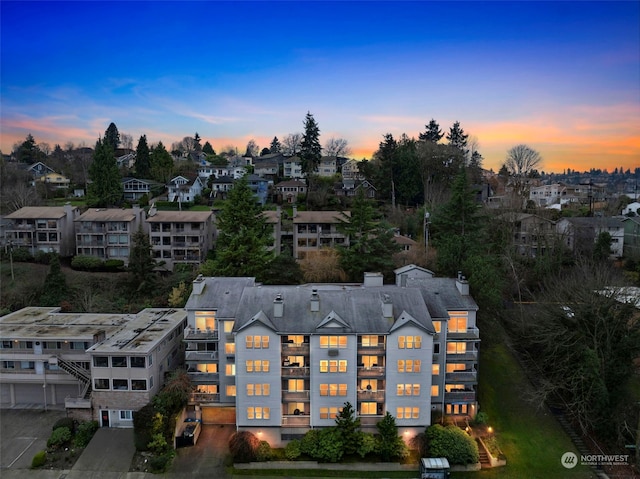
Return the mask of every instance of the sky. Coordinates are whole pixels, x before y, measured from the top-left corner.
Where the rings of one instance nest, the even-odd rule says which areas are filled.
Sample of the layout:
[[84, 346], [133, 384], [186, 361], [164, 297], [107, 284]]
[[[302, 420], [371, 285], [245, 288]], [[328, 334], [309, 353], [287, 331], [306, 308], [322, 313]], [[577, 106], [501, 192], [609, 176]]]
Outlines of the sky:
[[0, 1], [0, 150], [7, 154], [30, 133], [38, 143], [94, 146], [112, 121], [121, 133], [132, 135], [134, 148], [143, 133], [151, 145], [161, 140], [166, 146], [196, 133], [219, 151], [231, 145], [243, 153], [252, 138], [262, 150], [273, 138], [303, 131], [304, 117], [309, 111], [319, 125], [321, 144], [333, 137], [346, 139], [355, 159], [370, 158], [386, 134], [417, 136], [433, 118], [446, 133], [456, 120], [477, 144], [485, 168], [498, 171], [511, 147], [524, 143], [542, 154], [542, 172], [640, 167], [640, 2], [518, 1], [483, 2], [379, 1], [255, 1], [140, 1]]

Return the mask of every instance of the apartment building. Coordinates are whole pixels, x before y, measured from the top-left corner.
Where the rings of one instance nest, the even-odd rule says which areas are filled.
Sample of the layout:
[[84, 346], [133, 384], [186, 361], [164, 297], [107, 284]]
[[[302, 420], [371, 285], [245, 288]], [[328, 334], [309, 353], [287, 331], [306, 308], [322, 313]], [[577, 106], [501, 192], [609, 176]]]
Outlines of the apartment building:
[[146, 309], [136, 314], [65, 313], [54, 307], [29, 307], [0, 317], [0, 404], [4, 407], [24, 404], [37, 405], [43, 408], [65, 408], [69, 416], [84, 420], [93, 419], [108, 427], [132, 427], [132, 412], [147, 404], [163, 383], [165, 372], [178, 368], [183, 360], [182, 341], [186, 318], [185, 310]]
[[24, 207], [4, 217], [11, 223], [5, 229], [5, 242], [15, 248], [26, 248], [33, 254], [39, 251], [46, 252], [55, 252], [62, 256], [72, 256], [75, 252], [75, 238], [74, 221], [79, 215], [79, 208], [67, 204], [60, 207]]
[[188, 325], [185, 335], [187, 368], [196, 388], [190, 404], [201, 409], [203, 422], [231, 422], [231, 416], [239, 430], [250, 430], [275, 446], [300, 437], [312, 427], [330, 426], [346, 401], [353, 405], [365, 431], [374, 432], [376, 423], [389, 411], [394, 416], [402, 434], [412, 437], [431, 424], [433, 414], [474, 416], [477, 410], [476, 396], [479, 337], [475, 321], [477, 307], [468, 292], [468, 285], [464, 279], [433, 278], [430, 272], [410, 271], [405, 267], [405, 286], [383, 285], [381, 274], [367, 272], [363, 284], [326, 284], [295, 286], [265, 286], [257, 284], [253, 278], [197, 278], [187, 305]]
[[135, 205], [132, 209], [103, 209], [89, 209], [75, 219], [76, 247], [76, 254], [98, 257], [104, 260], [109, 259], [116, 259], [124, 261], [125, 265], [128, 264], [129, 256], [133, 240], [133, 236], [141, 227], [146, 233], [145, 212]]
[[153, 256], [158, 261], [163, 263], [162, 267], [168, 270], [172, 270], [176, 264], [188, 264], [197, 265], [205, 261], [208, 251], [212, 248], [214, 227], [212, 211], [158, 211], [152, 207], [149, 211], [147, 220]]
[[314, 252], [324, 248], [334, 248], [337, 246], [349, 246], [349, 241], [348, 236], [340, 232], [337, 227], [350, 217], [350, 212], [330, 211], [298, 211], [294, 205], [293, 212], [293, 257], [296, 259], [304, 259], [309, 252]]

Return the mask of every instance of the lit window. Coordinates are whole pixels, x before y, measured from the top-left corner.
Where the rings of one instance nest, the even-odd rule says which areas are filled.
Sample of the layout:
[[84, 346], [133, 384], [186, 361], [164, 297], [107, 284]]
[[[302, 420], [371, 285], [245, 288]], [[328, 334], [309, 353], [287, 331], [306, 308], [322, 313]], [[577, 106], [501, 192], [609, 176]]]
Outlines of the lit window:
[[419, 419], [419, 407], [398, 407], [396, 410], [396, 419]]
[[467, 349], [466, 347], [468, 343], [464, 342], [447, 342], [447, 354], [465, 354]]
[[398, 372], [416, 372], [416, 373], [421, 371], [421, 360], [398, 360], [397, 363], [398, 368]]
[[377, 413], [377, 403], [373, 402], [362, 402], [361, 405], [360, 410], [360, 414], [363, 415], [376, 415]]
[[330, 348], [334, 349], [337, 348], [347, 348], [347, 336], [339, 336], [333, 335], [331, 336], [320, 336], [320, 347], [325, 349]]
[[225, 346], [225, 353], [228, 354], [235, 354], [236, 350], [235, 345], [236, 347], [235, 343], [226, 343]]
[[[463, 333], [467, 331], [467, 320], [466, 313], [456, 313], [456, 315], [452, 315], [448, 321], [448, 331], [456, 333]], [[462, 314], [465, 314], [465, 316], [458, 316]]]
[[432, 375], [439, 375], [440, 371], [440, 365], [438, 364], [433, 364], [432, 367]]
[[342, 410], [342, 408], [340, 407], [321, 407], [320, 410], [320, 419], [335, 419]]
[[226, 364], [226, 376], [235, 376], [236, 372], [236, 365], [234, 364]]
[[224, 332], [227, 333], [232, 333], [234, 325], [234, 321], [225, 321], [224, 324]]
[[431, 388], [431, 396], [434, 397], [439, 395], [439, 386], [437, 385], [432, 385]]
[[270, 384], [247, 384], [247, 396], [268, 396], [270, 393]]
[[421, 349], [421, 336], [398, 336], [398, 345], [399, 349]]
[[247, 419], [270, 419], [270, 407], [247, 407]]
[[416, 396], [420, 394], [420, 384], [397, 384], [397, 396], [408, 396], [412, 395]]
[[361, 341], [362, 347], [377, 347], [379, 343], [379, 337], [376, 335], [364, 335], [361, 337]]
[[269, 360], [246, 360], [246, 372], [269, 372]]
[[236, 395], [236, 385], [227, 385], [226, 388], [226, 395], [229, 396], [235, 397]]

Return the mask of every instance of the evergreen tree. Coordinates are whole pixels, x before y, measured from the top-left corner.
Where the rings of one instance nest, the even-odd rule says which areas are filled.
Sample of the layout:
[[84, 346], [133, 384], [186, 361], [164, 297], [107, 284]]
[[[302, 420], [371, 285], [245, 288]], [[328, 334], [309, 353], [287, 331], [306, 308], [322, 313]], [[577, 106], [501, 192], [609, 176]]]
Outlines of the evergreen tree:
[[300, 264], [294, 259], [290, 253], [286, 252], [280, 254], [271, 260], [267, 266], [262, 278], [262, 282], [265, 284], [277, 284], [284, 285], [301, 284], [304, 278]]
[[406, 447], [402, 437], [398, 436], [395, 418], [387, 411], [383, 419], [376, 424], [376, 427], [379, 433], [377, 449], [383, 461], [387, 462], [403, 456], [406, 451]]
[[133, 287], [132, 290], [136, 292], [143, 293], [151, 291], [155, 284], [155, 274], [154, 270], [157, 265], [156, 261], [152, 257], [152, 248], [147, 234], [140, 227], [137, 232], [133, 234], [131, 251], [130, 252], [128, 269], [130, 276], [130, 282]]
[[146, 135], [142, 135], [139, 140], [136, 150], [136, 157], [135, 168], [136, 174], [138, 178], [149, 178], [151, 174], [151, 159], [149, 147], [148, 147]]
[[458, 149], [463, 152], [465, 158], [468, 153], [467, 144], [469, 135], [464, 133], [464, 131], [460, 125], [459, 121], [456, 121], [450, 129], [450, 130], [446, 137], [449, 145]]
[[103, 141], [107, 143], [115, 153], [120, 143], [120, 135], [117, 126], [112, 121], [105, 132], [104, 139]]
[[425, 126], [426, 128], [425, 132], [419, 134], [419, 141], [426, 141], [434, 143], [438, 143], [444, 135], [438, 123], [432, 118], [428, 125]]
[[301, 159], [302, 170], [308, 177], [316, 173], [316, 171], [320, 162], [322, 149], [319, 139], [320, 130], [312, 114], [308, 112], [305, 118], [304, 125], [304, 132], [299, 155]]
[[271, 154], [280, 153], [282, 148], [282, 146], [280, 142], [277, 137], [278, 136], [274, 136], [269, 148]]
[[335, 417], [336, 428], [342, 440], [345, 455], [353, 455], [358, 451], [362, 438], [361, 434], [359, 430], [361, 421], [360, 418], [355, 416], [355, 412], [350, 402], [346, 402], [339, 414]]
[[203, 152], [208, 155], [215, 155], [216, 153], [209, 141], [206, 141], [202, 149]]
[[346, 272], [350, 280], [357, 281], [362, 280], [365, 271], [375, 271], [383, 273], [387, 278], [391, 275], [394, 267], [392, 255], [400, 250], [399, 246], [394, 240], [394, 233], [391, 227], [384, 221], [379, 220], [377, 211], [373, 203], [364, 197], [364, 191], [360, 189], [355, 198], [351, 210], [351, 217], [343, 213], [342, 223], [337, 228], [349, 238], [349, 246], [343, 246], [339, 248], [342, 269]]
[[480, 184], [483, 182], [482, 167], [482, 162], [483, 158], [481, 154], [476, 150], [471, 155], [468, 166], [470, 179], [473, 184]]
[[395, 198], [394, 194], [395, 188], [395, 181], [394, 172], [396, 168], [396, 161], [398, 145], [392, 134], [388, 133], [383, 136], [383, 141], [380, 142], [378, 150], [374, 153], [372, 162], [363, 163], [363, 174], [375, 185], [378, 190], [379, 198], [385, 200], [391, 200], [394, 207], [395, 205]]
[[237, 181], [229, 192], [228, 198], [217, 217], [218, 236], [214, 261], [206, 266], [219, 276], [251, 276], [262, 277], [271, 259], [271, 253], [267, 250], [272, 241], [272, 233], [262, 213], [262, 207], [257, 203], [256, 198], [248, 185], [246, 176]]
[[59, 258], [58, 254], [54, 253], [50, 255], [49, 271], [45, 279], [43, 289], [43, 293], [40, 298], [40, 302], [42, 306], [60, 306], [61, 301], [64, 299], [68, 291], [67, 286], [66, 279], [61, 269]]
[[151, 171], [150, 171], [152, 179], [161, 183], [167, 183], [172, 174], [174, 166], [173, 158], [160, 141], [152, 150], [150, 155]]
[[18, 162], [22, 162], [30, 164], [37, 162], [39, 157], [40, 157], [40, 153], [35, 140], [33, 136], [29, 133], [26, 138], [24, 142], [16, 149], [15, 154]]
[[88, 205], [92, 207], [103, 207], [112, 206], [120, 203], [122, 199], [123, 189], [119, 172], [113, 150], [108, 142], [99, 139], [96, 144], [93, 157], [93, 161], [89, 169], [89, 175], [91, 182], [88, 186]]
[[200, 144], [201, 139], [198, 133], [196, 132], [194, 137], [193, 140], [193, 148], [195, 152], [200, 152], [202, 151], [202, 147]]

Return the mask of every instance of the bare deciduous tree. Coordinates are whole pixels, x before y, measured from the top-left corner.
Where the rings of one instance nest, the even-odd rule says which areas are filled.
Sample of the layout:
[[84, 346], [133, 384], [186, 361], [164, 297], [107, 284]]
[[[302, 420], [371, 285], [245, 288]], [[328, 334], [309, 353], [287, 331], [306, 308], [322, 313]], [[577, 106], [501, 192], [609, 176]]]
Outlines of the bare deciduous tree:
[[351, 154], [351, 150], [346, 139], [332, 137], [325, 143], [324, 150], [325, 155], [330, 156], [341, 157], [345, 157]]
[[338, 282], [347, 280], [347, 276], [340, 266], [340, 258], [337, 250], [329, 248], [324, 248], [314, 252], [308, 252], [305, 259], [299, 261], [304, 277], [305, 282]]
[[540, 167], [542, 163], [542, 158], [539, 153], [526, 145], [521, 144], [512, 148], [507, 152], [507, 156], [504, 163], [504, 166], [510, 176], [513, 187], [516, 194], [521, 197], [528, 197], [528, 182], [525, 180]]
[[287, 156], [291, 156], [295, 155], [300, 152], [302, 143], [303, 135], [302, 133], [294, 133], [286, 135], [282, 141], [282, 153]]
[[133, 149], [133, 136], [125, 133], [121, 133], [120, 136], [120, 145], [125, 149], [129, 149], [129, 150]]

